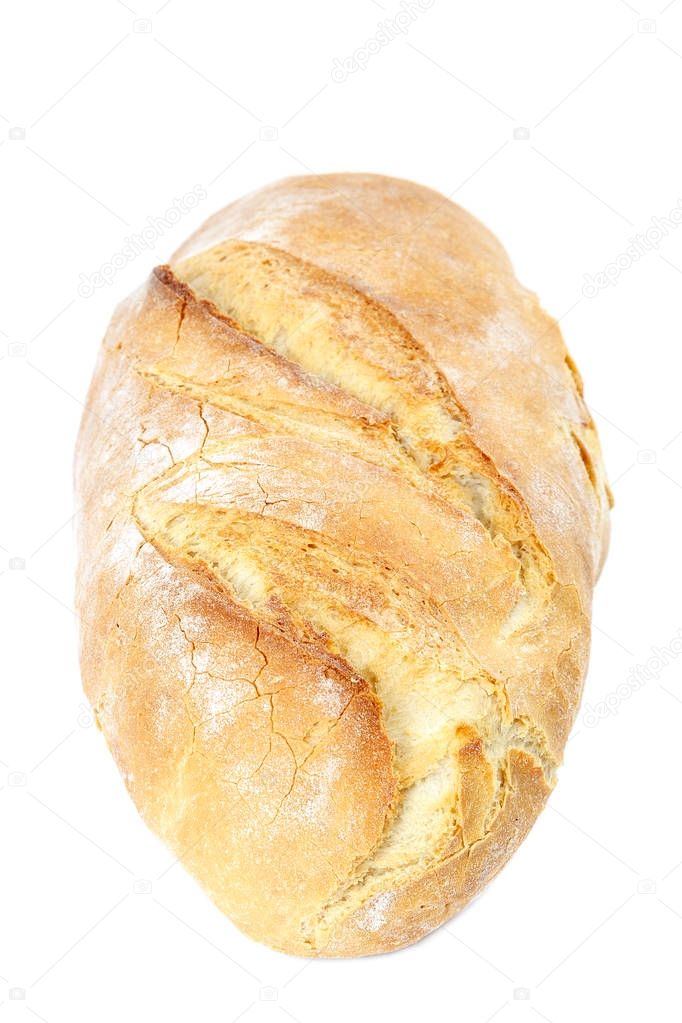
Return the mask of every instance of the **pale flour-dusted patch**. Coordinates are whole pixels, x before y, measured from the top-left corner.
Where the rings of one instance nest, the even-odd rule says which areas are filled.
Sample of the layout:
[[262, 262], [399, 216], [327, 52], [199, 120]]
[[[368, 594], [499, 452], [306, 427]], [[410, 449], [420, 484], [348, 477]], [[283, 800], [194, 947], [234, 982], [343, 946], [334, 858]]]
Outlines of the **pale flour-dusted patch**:
[[386, 923], [386, 915], [388, 910], [394, 901], [396, 896], [396, 892], [385, 892], [373, 897], [362, 910], [356, 919], [356, 925], [359, 929], [370, 932], [375, 932], [381, 929]]
[[167, 741], [173, 719], [177, 711], [177, 700], [169, 696], [164, 693], [160, 693], [155, 701], [154, 712], [151, 716], [153, 730], [156, 737], [161, 743]]
[[324, 716], [332, 720], [338, 718], [348, 703], [348, 696], [340, 685], [332, 678], [323, 673], [318, 676], [316, 688], [313, 697], [313, 703], [323, 712]]
[[321, 504], [310, 502], [301, 502], [298, 506], [294, 520], [298, 526], [316, 532], [323, 532], [327, 515], [325, 507]]
[[318, 770], [304, 773], [307, 780], [307, 795], [296, 805], [292, 806], [292, 815], [297, 819], [313, 825], [318, 825], [323, 829], [327, 827], [333, 804], [332, 790], [340, 775], [342, 763], [340, 757], [328, 756]]

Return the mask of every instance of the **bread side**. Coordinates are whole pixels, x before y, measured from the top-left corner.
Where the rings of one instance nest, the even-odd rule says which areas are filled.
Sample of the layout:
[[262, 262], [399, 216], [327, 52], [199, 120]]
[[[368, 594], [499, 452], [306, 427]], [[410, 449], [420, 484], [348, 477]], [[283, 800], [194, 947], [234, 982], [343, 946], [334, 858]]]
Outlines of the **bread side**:
[[607, 494], [596, 435], [557, 329], [513, 280], [505, 255], [482, 227], [433, 192], [390, 179], [351, 175], [285, 181], [226, 209], [118, 311], [105, 340], [78, 443], [77, 486], [81, 503], [79, 592], [84, 685], [139, 811], [236, 923], [259, 940], [299, 954], [352, 955], [383, 951], [415, 941], [464, 905], [508, 859], [531, 825], [550, 790], [580, 694], [588, 650], [590, 595], [605, 550]]

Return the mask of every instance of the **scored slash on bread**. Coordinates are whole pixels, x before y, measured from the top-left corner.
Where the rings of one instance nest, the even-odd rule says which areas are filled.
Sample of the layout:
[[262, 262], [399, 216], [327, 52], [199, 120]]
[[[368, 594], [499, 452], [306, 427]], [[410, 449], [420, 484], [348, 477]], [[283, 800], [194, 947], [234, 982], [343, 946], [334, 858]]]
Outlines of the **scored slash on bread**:
[[557, 327], [518, 284], [497, 241], [469, 215], [426, 188], [368, 174], [288, 179], [246, 197], [215, 216], [117, 312], [105, 340], [83, 419], [77, 454], [80, 557], [78, 587], [84, 685], [139, 811], [237, 925], [257, 939], [294, 954], [343, 956], [386, 951], [415, 941], [456, 912], [500, 869], [527, 833], [549, 793], [578, 704], [587, 662], [591, 592], [607, 548], [609, 498], [596, 433]]

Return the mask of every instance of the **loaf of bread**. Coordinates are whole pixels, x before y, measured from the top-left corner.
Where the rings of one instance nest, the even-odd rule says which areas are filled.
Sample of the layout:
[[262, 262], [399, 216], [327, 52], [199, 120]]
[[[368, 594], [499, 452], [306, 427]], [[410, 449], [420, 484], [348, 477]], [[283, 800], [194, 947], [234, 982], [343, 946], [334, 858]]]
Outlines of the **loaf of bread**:
[[300, 955], [348, 956], [384, 952], [414, 942], [457, 912], [497, 873], [523, 839], [547, 799], [577, 707], [587, 664], [592, 590], [607, 547], [609, 494], [593, 422], [583, 401], [581, 381], [555, 323], [517, 282], [500, 243], [469, 214], [425, 187], [380, 176], [346, 174], [288, 179], [265, 188], [217, 213], [113, 315], [84, 412], [76, 459], [79, 524], [78, 604], [84, 685], [101, 728], [140, 814], [238, 927], [261, 942]]

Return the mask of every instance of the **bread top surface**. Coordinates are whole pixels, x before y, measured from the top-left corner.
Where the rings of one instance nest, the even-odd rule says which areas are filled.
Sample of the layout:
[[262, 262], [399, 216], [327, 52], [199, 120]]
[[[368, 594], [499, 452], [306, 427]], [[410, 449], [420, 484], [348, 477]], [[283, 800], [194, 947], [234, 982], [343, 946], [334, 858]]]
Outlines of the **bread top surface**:
[[230, 206], [210, 220], [113, 318], [92, 387], [76, 457], [81, 508], [79, 587], [84, 681], [104, 732], [141, 812], [238, 924], [260, 939], [290, 951], [342, 955], [384, 950], [416, 940], [467, 901], [504, 862], [539, 812], [577, 707], [587, 656], [591, 589], [605, 552], [608, 499], [596, 436], [557, 327], [515, 281], [505, 253], [484, 227], [439, 195], [409, 183], [363, 174], [283, 181]]
[[443, 375], [469, 423], [474, 440], [527, 505], [541, 541], [550, 552], [560, 580], [577, 584], [586, 606], [607, 549], [609, 496], [594, 425], [582, 397], [582, 382], [555, 321], [542, 310], [535, 295], [520, 286], [506, 252], [494, 236], [468, 212], [432, 190], [403, 180], [361, 173], [288, 178], [245, 197], [211, 217], [174, 255], [174, 266], [231, 238], [273, 245], [331, 274], [338, 283], [351, 285], [392, 313]]

